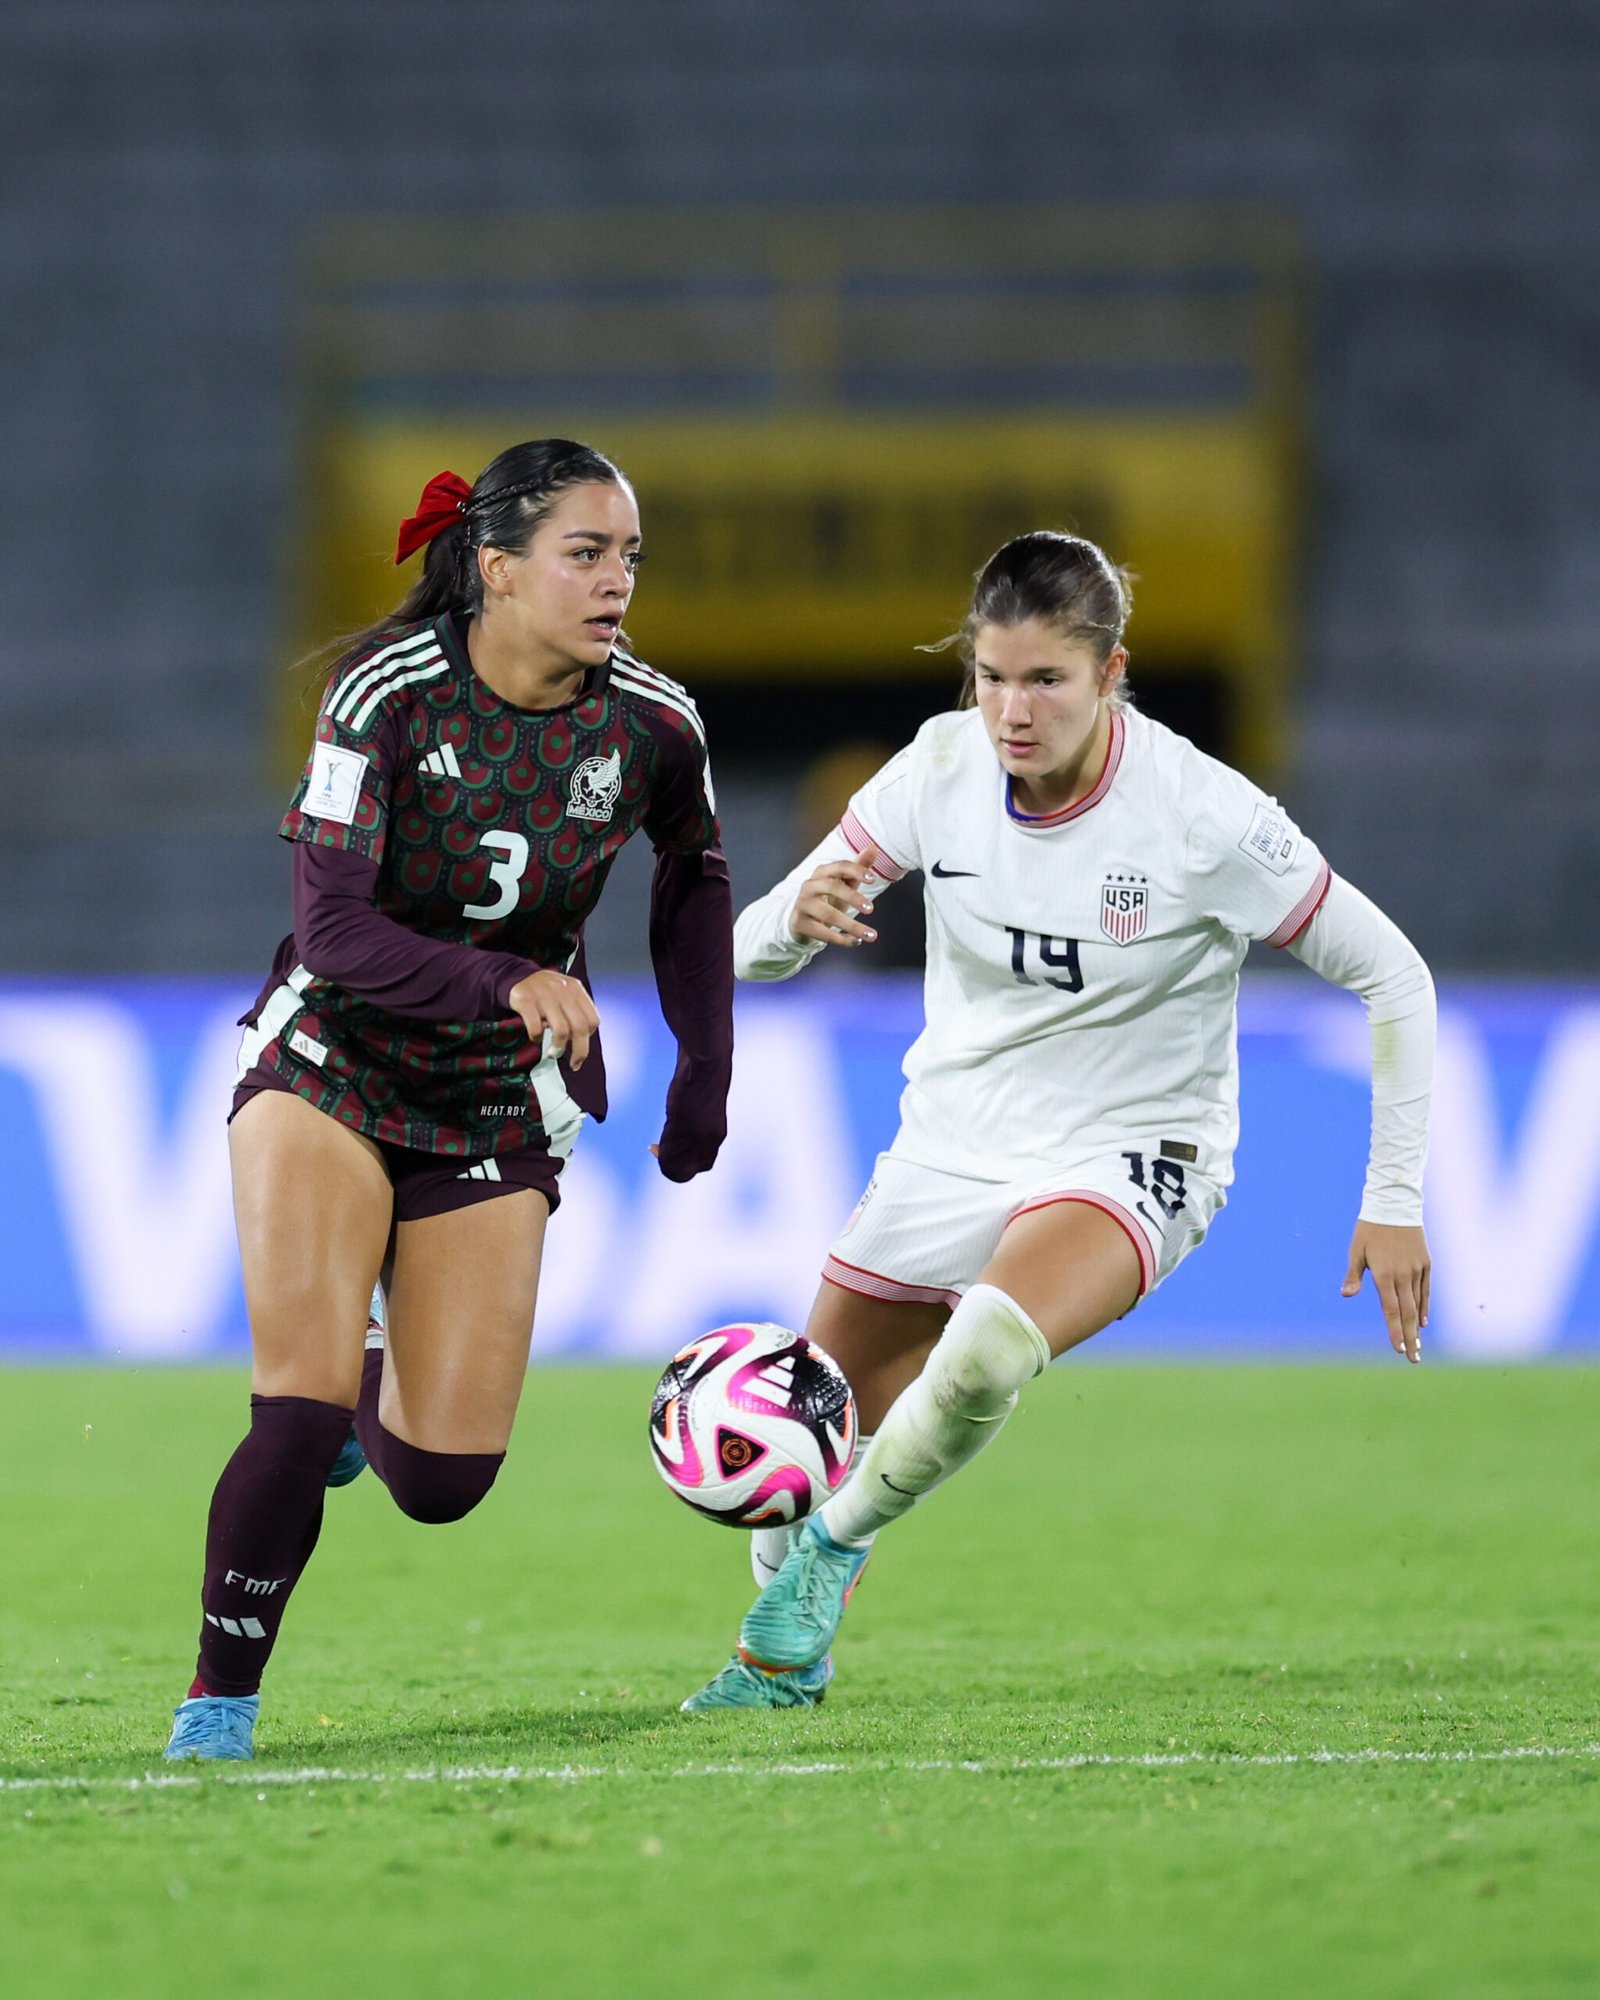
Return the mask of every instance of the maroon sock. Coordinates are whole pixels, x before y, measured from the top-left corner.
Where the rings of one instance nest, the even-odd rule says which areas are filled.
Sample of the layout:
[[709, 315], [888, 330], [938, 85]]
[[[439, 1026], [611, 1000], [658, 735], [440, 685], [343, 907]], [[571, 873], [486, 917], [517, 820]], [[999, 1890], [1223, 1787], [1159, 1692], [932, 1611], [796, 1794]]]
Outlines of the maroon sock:
[[389, 1432], [378, 1417], [378, 1406], [384, 1356], [378, 1349], [366, 1352], [356, 1422], [358, 1439], [370, 1467], [388, 1489], [402, 1511], [411, 1518], [430, 1525], [454, 1522], [472, 1510], [491, 1489], [506, 1454], [442, 1453], [424, 1450]]
[[235, 1696], [257, 1693], [290, 1593], [313, 1552], [320, 1530], [327, 1473], [348, 1435], [353, 1413], [344, 1407], [304, 1398], [251, 1396], [251, 1428], [226, 1466], [213, 1494], [208, 1525], [200, 1652], [194, 1692]]
[[384, 1441], [389, 1435], [382, 1426], [378, 1414], [380, 1390], [385, 1356], [383, 1350], [374, 1348], [366, 1350], [363, 1360], [362, 1378], [355, 1418], [357, 1437], [369, 1466], [380, 1479], [384, 1480]]

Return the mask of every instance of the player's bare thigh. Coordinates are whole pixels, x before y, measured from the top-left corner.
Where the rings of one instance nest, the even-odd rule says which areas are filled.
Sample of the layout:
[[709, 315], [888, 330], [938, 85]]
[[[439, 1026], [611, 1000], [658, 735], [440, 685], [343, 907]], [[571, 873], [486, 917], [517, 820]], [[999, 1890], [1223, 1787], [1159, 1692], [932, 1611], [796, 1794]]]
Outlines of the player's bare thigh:
[[449, 1453], [497, 1453], [506, 1449], [525, 1379], [548, 1210], [544, 1195], [525, 1187], [437, 1215], [397, 1223], [388, 1296], [388, 1340], [379, 1411], [384, 1428], [420, 1449]]
[[920, 1373], [949, 1316], [943, 1304], [884, 1301], [855, 1292], [823, 1280], [805, 1330], [840, 1366], [854, 1391], [861, 1430], [874, 1431], [896, 1398]]
[[1065, 1199], [1023, 1212], [1008, 1224], [978, 1280], [1006, 1292], [1031, 1316], [1056, 1356], [1079, 1344], [1130, 1310], [1140, 1296], [1140, 1260], [1124, 1229], [1105, 1212], [1085, 1202]]
[[247, 1100], [228, 1126], [234, 1205], [253, 1349], [252, 1389], [259, 1395], [305, 1397], [354, 1408], [358, 1396], [368, 1304], [389, 1237], [393, 1192], [377, 1146], [291, 1093], [264, 1090]]

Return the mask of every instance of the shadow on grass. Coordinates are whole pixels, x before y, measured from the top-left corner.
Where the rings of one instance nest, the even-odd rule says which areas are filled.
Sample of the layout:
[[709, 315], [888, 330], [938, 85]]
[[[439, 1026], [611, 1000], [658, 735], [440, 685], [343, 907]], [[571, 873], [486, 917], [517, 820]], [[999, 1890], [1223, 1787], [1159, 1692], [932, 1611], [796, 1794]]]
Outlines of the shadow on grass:
[[674, 1707], [596, 1707], [588, 1709], [501, 1706], [487, 1706], [465, 1714], [405, 1717], [388, 1728], [377, 1722], [355, 1729], [274, 1731], [264, 1743], [264, 1759], [276, 1763], [337, 1763], [350, 1767], [363, 1762], [386, 1769], [398, 1766], [477, 1766], [500, 1763], [556, 1765], [569, 1761], [614, 1762], [608, 1753], [629, 1745], [664, 1742], [677, 1733], [679, 1720]]
[[126, 1740], [99, 1750], [67, 1745], [54, 1755], [42, 1744], [31, 1758], [0, 1758], [0, 1792], [42, 1784], [69, 1793], [75, 1778], [93, 1785], [150, 1775], [194, 1774], [214, 1767], [221, 1772], [307, 1768], [386, 1771], [417, 1768], [617, 1762], [616, 1751], [631, 1745], [667, 1745], [679, 1732], [675, 1708], [595, 1708], [592, 1712], [494, 1706], [463, 1714], [407, 1715], [386, 1727], [380, 1718], [358, 1726], [277, 1725], [269, 1713], [262, 1716], [254, 1765], [163, 1763], [164, 1731], [142, 1744]]

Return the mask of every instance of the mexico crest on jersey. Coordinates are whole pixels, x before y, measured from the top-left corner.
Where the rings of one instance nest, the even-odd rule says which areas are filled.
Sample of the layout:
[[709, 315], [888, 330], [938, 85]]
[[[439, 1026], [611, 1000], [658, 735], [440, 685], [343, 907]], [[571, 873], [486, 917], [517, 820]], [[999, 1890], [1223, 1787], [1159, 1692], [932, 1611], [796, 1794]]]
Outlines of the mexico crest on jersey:
[[614, 749], [607, 757], [593, 756], [586, 759], [574, 769], [569, 790], [568, 816], [593, 822], [605, 822], [611, 820], [621, 784], [621, 762], [619, 752]]
[[1103, 884], [1100, 917], [1102, 932], [1118, 945], [1126, 945], [1141, 936], [1146, 928], [1149, 897], [1146, 877], [1130, 872], [1114, 872], [1107, 875]]

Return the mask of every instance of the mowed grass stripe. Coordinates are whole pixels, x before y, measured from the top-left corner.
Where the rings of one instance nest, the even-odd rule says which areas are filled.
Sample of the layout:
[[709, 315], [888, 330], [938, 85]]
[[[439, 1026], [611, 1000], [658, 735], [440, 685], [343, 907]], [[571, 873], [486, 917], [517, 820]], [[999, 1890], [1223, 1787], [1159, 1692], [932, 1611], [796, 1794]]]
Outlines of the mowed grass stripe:
[[1256, 1754], [1196, 1752], [1129, 1754], [1074, 1753], [1056, 1757], [1006, 1760], [944, 1759], [688, 1765], [663, 1770], [640, 1766], [462, 1767], [356, 1772], [335, 1767], [308, 1767], [292, 1771], [246, 1768], [144, 1773], [127, 1777], [26, 1776], [0, 1779], [0, 1792], [108, 1790], [129, 1792], [215, 1785], [297, 1787], [324, 1784], [359, 1785], [577, 1783], [608, 1779], [632, 1782], [719, 1779], [791, 1779], [936, 1774], [1003, 1776], [1105, 1769], [1274, 1769], [1292, 1767], [1489, 1764], [1562, 1759], [1600, 1759], [1600, 1743], [1447, 1750], [1373, 1748]]

